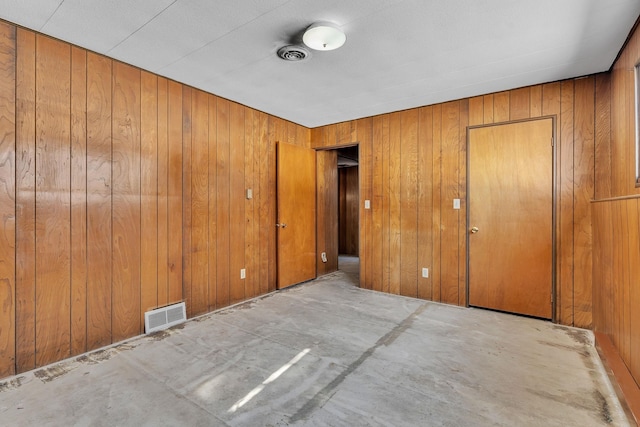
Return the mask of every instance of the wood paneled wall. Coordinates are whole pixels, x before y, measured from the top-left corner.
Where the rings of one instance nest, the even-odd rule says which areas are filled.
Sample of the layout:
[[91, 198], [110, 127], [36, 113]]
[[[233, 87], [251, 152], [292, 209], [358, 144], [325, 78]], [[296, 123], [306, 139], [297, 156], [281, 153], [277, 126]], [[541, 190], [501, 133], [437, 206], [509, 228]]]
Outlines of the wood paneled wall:
[[[266, 114], [10, 24], [0, 22], [0, 377], [34, 368], [143, 333], [145, 310], [184, 300], [190, 317], [275, 290], [275, 142], [280, 141], [309, 146], [309, 130]], [[246, 200], [245, 189], [252, 188], [254, 198]], [[240, 268], [246, 268], [246, 280], [240, 280]]]
[[598, 202], [593, 203], [594, 233], [594, 286], [593, 290], [594, 304], [594, 326], [597, 331], [607, 334], [638, 384], [640, 384], [640, 195], [628, 199]]
[[[318, 276], [330, 273], [336, 271], [338, 267], [339, 244], [338, 240], [339, 224], [338, 214], [339, 206], [337, 152], [334, 150], [319, 150], [316, 154], [316, 159], [317, 163], [316, 167], [317, 175], [316, 181], [317, 191], [317, 248], [316, 252], [317, 262], [317, 274]], [[324, 251], [327, 256], [327, 262], [322, 262], [321, 255]]]
[[347, 167], [338, 170], [339, 194], [339, 229], [338, 233], [339, 247], [339, 253], [342, 254], [358, 256], [359, 248], [359, 208], [359, 193], [358, 167]]
[[640, 59], [640, 30], [636, 29], [614, 65], [611, 74], [611, 94], [609, 106], [597, 120], [610, 125], [610, 139], [596, 147], [596, 201], [593, 206], [594, 260], [593, 271], [594, 329], [608, 335], [638, 385], [640, 384], [640, 298], [640, 188], [636, 188], [635, 93], [634, 66]]
[[[595, 173], [594, 150], [608, 144], [609, 77], [603, 74], [476, 97], [312, 129], [311, 140], [312, 147], [330, 147], [359, 142], [361, 151], [360, 168], [361, 285], [371, 289], [459, 305], [466, 305], [466, 127], [546, 116], [555, 116], [557, 128], [557, 276], [556, 305], [558, 322], [587, 328], [591, 325], [592, 247], [590, 200], [594, 197]], [[429, 267], [429, 278], [422, 278], [418, 273], [422, 267]], [[461, 210], [453, 210], [454, 198], [462, 199]], [[371, 210], [363, 210], [364, 199], [371, 199]]]

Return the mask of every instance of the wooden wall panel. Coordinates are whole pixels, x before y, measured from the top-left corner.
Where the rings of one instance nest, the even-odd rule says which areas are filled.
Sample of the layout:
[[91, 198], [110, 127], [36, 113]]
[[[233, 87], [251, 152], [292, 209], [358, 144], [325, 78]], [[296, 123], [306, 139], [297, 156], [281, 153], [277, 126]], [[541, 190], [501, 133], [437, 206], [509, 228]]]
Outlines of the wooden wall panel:
[[590, 203], [595, 195], [595, 160], [594, 156], [595, 144], [595, 77], [588, 77], [575, 81], [574, 140], [574, 185], [573, 220], [574, 238], [573, 299], [570, 305], [574, 313], [573, 326], [588, 328], [592, 326], [592, 247], [591, 208]]
[[72, 47], [71, 54], [71, 188], [71, 355], [83, 354], [87, 349], [87, 203], [87, 142], [86, 138], [87, 60], [87, 53], [83, 49]]
[[[442, 109], [442, 104], [433, 105], [432, 130], [432, 139], [433, 143], [432, 152], [433, 180], [432, 186], [433, 190], [432, 201], [433, 199], [433, 216], [431, 225], [433, 233], [433, 259], [431, 272], [432, 280], [432, 293], [434, 301], [442, 301], [442, 214]], [[493, 111], [493, 104], [491, 104], [491, 111]]]
[[230, 239], [230, 220], [229, 216], [230, 200], [230, 137], [229, 133], [230, 121], [230, 102], [218, 97], [217, 104], [217, 177], [216, 213], [217, 237], [217, 291], [217, 308], [228, 306], [230, 302]]
[[94, 349], [111, 343], [111, 313], [112, 305], [111, 294], [112, 272], [112, 219], [111, 215], [112, 207], [111, 189], [112, 185], [111, 170], [112, 152], [111, 154], [112, 63], [105, 58], [88, 52], [87, 61], [87, 236], [87, 299], [88, 303], [87, 316], [87, 349]]
[[[360, 228], [359, 235], [370, 236], [373, 229], [373, 225], [371, 209], [364, 209], [364, 200], [371, 200], [373, 196], [373, 172], [372, 168], [373, 156], [373, 122], [372, 118], [364, 118], [356, 121], [357, 139], [359, 146], [359, 157], [361, 160], [358, 168], [359, 176], [360, 194], [356, 193], [358, 199], [359, 211], [359, 219]], [[372, 288], [373, 265], [370, 262], [373, 251], [372, 242], [364, 239], [361, 243], [358, 239], [358, 251], [360, 259], [360, 273], [363, 278], [366, 290]]]
[[193, 167], [192, 162], [192, 152], [193, 148], [192, 133], [192, 97], [193, 89], [190, 87], [183, 87], [182, 94], [182, 163], [182, 228], [183, 226], [182, 239], [183, 254], [182, 259], [182, 297], [186, 303], [187, 317], [193, 316], [192, 282], [192, 247], [191, 242], [193, 230], [192, 221], [192, 179], [191, 181]]
[[418, 297], [418, 242], [417, 238], [418, 228], [418, 199], [417, 195], [418, 161], [418, 141], [419, 109], [413, 109], [402, 112], [401, 121], [400, 174], [400, 256], [401, 260], [400, 271], [400, 294], [413, 297]]
[[0, 327], [0, 377], [11, 375], [15, 373], [16, 350], [16, 308], [15, 304], [16, 286], [16, 248], [15, 244], [16, 234], [16, 111], [16, 28], [0, 22]]
[[[441, 301], [452, 304], [459, 304], [459, 273], [460, 259], [459, 236], [460, 210], [453, 210], [453, 199], [460, 198], [459, 191], [460, 186], [459, 177], [459, 162], [460, 140], [459, 130], [460, 108], [459, 101], [442, 104], [441, 167], [442, 172], [441, 183], [441, 258], [440, 262], [441, 274]], [[504, 98], [508, 100], [508, 94]]]
[[140, 70], [114, 61], [113, 66], [112, 165], [112, 238], [113, 275], [112, 280], [112, 341], [119, 341], [142, 332], [140, 321], [140, 281], [141, 277], [140, 266], [140, 223], [141, 219], [140, 206], [140, 115], [141, 101]]
[[16, 283], [15, 287], [16, 297], [15, 332], [16, 350], [16, 372], [22, 372], [36, 367], [35, 357], [35, 264], [36, 260], [35, 217], [36, 138], [35, 133], [35, 34], [19, 28], [16, 35], [16, 68], [21, 71], [16, 74], [16, 193], [15, 197], [16, 209], [16, 252], [15, 265]]
[[215, 310], [217, 307], [217, 203], [217, 106], [218, 102], [217, 97], [209, 94], [208, 105], [208, 210], [208, 259], [207, 263], [208, 269], [208, 310]]
[[[245, 120], [244, 107], [236, 103], [231, 103], [230, 113], [229, 158], [229, 165], [230, 173], [229, 182], [230, 202], [229, 206], [230, 240], [230, 303], [236, 303], [245, 299], [245, 279], [241, 279], [240, 270], [245, 268], [245, 194], [244, 167], [245, 133], [244, 128]], [[292, 143], [295, 144], [295, 137], [291, 137]]]
[[[257, 215], [255, 198], [245, 200], [245, 222], [246, 226], [245, 237], [245, 266], [247, 274], [245, 281], [245, 298], [251, 298], [257, 295], [257, 271], [256, 267], [257, 263], [256, 249], [258, 246], [256, 242], [257, 227], [256, 226]], [[244, 187], [245, 191], [254, 189], [254, 173], [256, 165], [259, 161], [258, 156], [254, 154], [254, 142], [256, 139], [256, 133], [259, 128], [259, 123], [257, 120], [257, 112], [245, 107], [244, 139], [245, 143], [244, 148]]]
[[[337, 152], [334, 150], [321, 150], [316, 153], [317, 171], [317, 222], [318, 226], [317, 241], [317, 275], [319, 276], [333, 272], [338, 269], [338, 255], [339, 251], [338, 232], [338, 179]], [[323, 262], [321, 258], [322, 251], [327, 254], [327, 263]]]
[[390, 292], [390, 262], [391, 242], [390, 219], [391, 193], [390, 162], [390, 114], [384, 114], [382, 121], [382, 132], [380, 144], [382, 144], [382, 187], [383, 191], [382, 208], [382, 221], [383, 225], [382, 246], [382, 292]]
[[[372, 188], [371, 211], [372, 222], [371, 241], [372, 250], [370, 262], [372, 268], [371, 289], [378, 291], [382, 291], [383, 279], [383, 272], [385, 268], [383, 261], [383, 201], [384, 197], [383, 172], [383, 146], [382, 142], [383, 128], [383, 121], [382, 116], [373, 117], [372, 124], [372, 136], [373, 140], [372, 155]], [[313, 133], [311, 137], [313, 142]]]
[[141, 258], [140, 271], [141, 275], [140, 286], [140, 324], [144, 326], [144, 313], [149, 310], [158, 307], [158, 281], [159, 239], [158, 232], [159, 222], [158, 183], [159, 185], [158, 167], [159, 163], [158, 152], [158, 80], [156, 75], [142, 71], [141, 78], [140, 149], [141, 153], [140, 176], [140, 216]]
[[169, 165], [168, 134], [168, 83], [166, 79], [158, 77], [157, 82], [157, 192], [157, 254], [158, 258], [157, 265], [157, 305], [160, 307], [167, 305], [169, 297], [169, 247], [170, 243], [168, 239], [169, 230], [168, 223], [168, 187]]
[[183, 226], [182, 201], [183, 195], [183, 175], [182, 171], [183, 163], [183, 137], [182, 114], [183, 100], [182, 85], [169, 80], [168, 85], [168, 175], [167, 201], [168, 207], [168, 230], [167, 234], [168, 242], [168, 305], [183, 300], [183, 278], [182, 274], [183, 268], [182, 258], [183, 250], [182, 242]]
[[609, 74], [600, 74], [595, 77], [596, 94], [595, 92], [595, 174], [595, 198], [600, 199], [607, 198], [612, 196], [611, 178], [611, 79]]
[[558, 270], [556, 286], [558, 298], [556, 306], [557, 319], [562, 323], [572, 325], [574, 321], [573, 317], [574, 237], [573, 223], [574, 195], [574, 138], [573, 118], [574, 104], [574, 81], [566, 81], [561, 83], [561, 103], [560, 128], [558, 141], [559, 145], [557, 152], [559, 156], [557, 205], [559, 222], [557, 232], [558, 249], [557, 254]]
[[36, 286], [35, 299], [36, 303], [35, 318], [36, 366], [42, 366], [70, 356], [70, 302], [71, 236], [70, 181], [71, 169], [70, 148], [70, 82], [71, 50], [69, 45], [38, 34], [36, 41], [36, 152], [35, 160], [37, 169], [35, 192], [36, 203], [35, 224], [36, 254], [35, 278]]
[[190, 183], [191, 189], [191, 245], [189, 249], [191, 264], [191, 284], [190, 303], [191, 317], [209, 311], [209, 270], [208, 266], [209, 260], [209, 184], [208, 180], [209, 176], [209, 95], [201, 91], [193, 91], [192, 95], [191, 142], [191, 166], [192, 170]]
[[[423, 107], [419, 112], [417, 164], [418, 168], [417, 183], [417, 240], [418, 246], [417, 251], [418, 271], [420, 271], [418, 275], [417, 298], [433, 300], [433, 238], [432, 219], [434, 215], [433, 208], [433, 135], [432, 131], [433, 125], [433, 107]], [[422, 268], [428, 268], [431, 272], [430, 277], [424, 278], [421, 273]]]
[[399, 294], [401, 289], [400, 287], [401, 275], [401, 231], [400, 227], [401, 191], [401, 184], [400, 180], [401, 172], [401, 117], [403, 113], [390, 113], [389, 128], [389, 151], [388, 155], [389, 161], [389, 183], [388, 181], [389, 194], [389, 292], [393, 294]]

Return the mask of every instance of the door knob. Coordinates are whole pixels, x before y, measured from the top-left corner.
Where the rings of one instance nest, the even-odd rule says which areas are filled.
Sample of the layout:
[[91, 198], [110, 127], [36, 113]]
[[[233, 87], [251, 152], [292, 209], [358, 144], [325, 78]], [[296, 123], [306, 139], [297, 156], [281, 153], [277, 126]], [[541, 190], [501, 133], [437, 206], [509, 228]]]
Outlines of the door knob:
[[285, 223], [279, 224], [281, 223], [277, 223], [276, 226], [277, 227], [282, 228], [286, 228], [287, 224]]
[[474, 234], [478, 232], [479, 231], [478, 227], [472, 227], [470, 231], [471, 231], [472, 234]]

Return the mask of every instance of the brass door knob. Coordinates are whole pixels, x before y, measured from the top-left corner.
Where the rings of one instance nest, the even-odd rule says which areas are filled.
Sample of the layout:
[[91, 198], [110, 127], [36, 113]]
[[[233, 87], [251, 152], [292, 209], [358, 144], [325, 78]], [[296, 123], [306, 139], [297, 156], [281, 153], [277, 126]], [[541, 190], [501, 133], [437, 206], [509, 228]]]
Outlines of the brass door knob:
[[474, 234], [478, 232], [479, 231], [478, 227], [472, 227], [470, 231], [471, 231], [472, 234]]

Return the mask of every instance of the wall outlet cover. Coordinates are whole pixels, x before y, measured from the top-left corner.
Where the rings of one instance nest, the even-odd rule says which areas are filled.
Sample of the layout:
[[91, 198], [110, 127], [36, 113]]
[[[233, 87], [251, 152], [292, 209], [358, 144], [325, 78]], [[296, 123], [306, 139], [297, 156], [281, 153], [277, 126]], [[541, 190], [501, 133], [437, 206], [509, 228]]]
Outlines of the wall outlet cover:
[[327, 257], [326, 252], [322, 252], [321, 255], [321, 259], [323, 263], [326, 263], [327, 261]]

